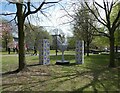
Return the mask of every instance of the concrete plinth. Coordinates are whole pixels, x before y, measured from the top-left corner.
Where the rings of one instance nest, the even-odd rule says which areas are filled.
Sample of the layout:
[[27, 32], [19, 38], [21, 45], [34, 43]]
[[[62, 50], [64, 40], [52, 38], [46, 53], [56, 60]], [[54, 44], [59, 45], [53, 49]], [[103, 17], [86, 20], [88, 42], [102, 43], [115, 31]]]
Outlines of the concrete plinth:
[[62, 61], [63, 60], [57, 60], [56, 63], [56, 65], [63, 65], [71, 63], [70, 62], [66, 60]]

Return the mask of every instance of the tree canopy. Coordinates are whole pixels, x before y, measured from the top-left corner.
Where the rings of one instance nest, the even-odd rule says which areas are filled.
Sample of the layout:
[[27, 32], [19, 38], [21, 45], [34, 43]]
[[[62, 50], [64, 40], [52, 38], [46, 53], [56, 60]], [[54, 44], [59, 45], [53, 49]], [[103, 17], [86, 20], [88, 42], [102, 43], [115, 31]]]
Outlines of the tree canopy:
[[28, 47], [31, 49], [35, 46], [36, 47], [38, 47], [39, 39], [49, 39], [51, 43], [52, 38], [49, 34], [44, 28], [40, 26], [39, 28], [39, 26], [35, 26], [31, 24], [29, 25], [30, 24], [25, 24], [25, 41]]

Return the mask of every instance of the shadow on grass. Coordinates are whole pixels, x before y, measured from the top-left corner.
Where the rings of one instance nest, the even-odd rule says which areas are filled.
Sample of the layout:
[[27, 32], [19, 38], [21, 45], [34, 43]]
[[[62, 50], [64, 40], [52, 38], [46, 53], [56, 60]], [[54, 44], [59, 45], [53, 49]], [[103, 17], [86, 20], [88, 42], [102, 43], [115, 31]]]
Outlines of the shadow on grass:
[[19, 72], [18, 69], [17, 70], [11, 71], [6, 72], [1, 74], [0, 75], [4, 76], [12, 74], [15, 74]]
[[[93, 73], [93, 71], [86, 71], [80, 72], [76, 71], [76, 73], [64, 75], [54, 77], [50, 79], [42, 81], [36, 81], [27, 83], [23, 82], [25, 83], [12, 83], [4, 85], [3, 89], [14, 86], [21, 85], [19, 86], [24, 85], [29, 86], [29, 88], [33, 88], [37, 86], [38, 85], [40, 86], [38, 87], [43, 87], [43, 86], [47, 88], [49, 86], [46, 86], [46, 84], [48, 85], [52, 85], [49, 87], [52, 87], [48, 90], [51, 91], [55, 89], [60, 87], [59, 86], [68, 81], [74, 80], [74, 79], [78, 77], [79, 78], [80, 76], [84, 76], [90, 74], [92, 77], [93, 75], [93, 80], [89, 83], [88, 83], [85, 85], [77, 89], [74, 89], [70, 92], [74, 92], [76, 93], [80, 92], [84, 92], [85, 89], [90, 87], [91, 85], [93, 89], [93, 92], [96, 93], [99, 91], [96, 86], [96, 84], [100, 83], [99, 84], [104, 88], [104, 92], [107, 93], [109, 92], [107, 91], [109, 91], [103, 83], [98, 79], [100, 74], [104, 72], [106, 69], [100, 69], [100, 73], [96, 74], [97, 73]], [[55, 81], [56, 79], [56, 82], [52, 82], [53, 80]]]
[[[91, 71], [87, 71], [81, 72], [76, 71], [76, 73], [72, 74], [63, 75], [61, 76], [57, 76], [51, 79], [45, 81], [44, 83], [48, 81], [56, 80], [58, 82], [53, 82], [48, 84], [51, 85], [51, 90], [49, 91], [55, 90], [53, 89], [59, 88], [59, 86], [68, 81], [70, 81], [76, 79], [78, 77], [83, 76], [88, 74], [92, 74], [90, 75], [93, 76], [93, 80], [89, 83], [85, 85], [84, 86], [77, 89], [74, 89], [70, 92], [74, 91], [76, 93], [80, 92], [84, 92], [85, 89], [90, 87], [91, 85], [93, 88], [93, 92], [96, 93], [99, 91], [96, 86], [96, 84], [100, 83], [98, 84], [102, 85], [103, 89], [104, 87], [104, 92], [107, 93], [109, 92], [107, 91], [109, 91], [103, 83], [98, 79], [99, 77], [98, 73], [97, 75], [95, 74]], [[101, 72], [99, 74], [105, 71], [105, 69], [101, 69]], [[35, 83], [39, 83], [41, 82], [37, 82]]]
[[[50, 60], [61, 60], [62, 59], [62, 55], [58, 55], [56, 56], [51, 55], [50, 58]], [[75, 59], [75, 56], [73, 55], [64, 55], [65, 60], [71, 60]]]
[[[88, 76], [92, 77], [93, 78], [89, 80], [91, 81], [84, 84], [84, 85], [77, 88], [74, 88], [71, 92], [77, 93], [79, 92], [83, 92], [90, 87], [92, 87], [92, 92], [96, 93], [100, 91], [101, 88], [98, 87], [102, 87], [102, 91], [105, 91], [103, 92], [108, 93], [110, 88], [113, 86], [117, 89], [119, 89], [117, 83], [119, 82], [118, 77], [118, 76], [116, 77], [117, 74], [115, 70], [114, 72], [114, 69], [110, 68], [107, 67], [108, 61], [108, 56], [106, 55], [90, 55], [92, 56], [88, 57], [85, 58], [86, 62], [85, 64], [86, 64], [84, 68], [87, 70], [81, 70], [81, 68], [77, 69], [75, 69], [77, 70], [73, 72], [75, 73], [64, 73], [60, 75], [58, 72], [58, 74], [54, 74], [51, 78], [44, 81], [38, 81], [26, 83], [24, 84], [29, 85], [29, 88], [33, 88], [35, 87], [36, 89], [37, 83], [39, 87], [48, 87], [50, 84], [50, 88], [49, 90], [51, 91], [57, 88], [64, 83], [68, 82], [66, 81], [71, 81], [76, 79], [77, 78], [86, 77], [84, 78], [89, 78]], [[61, 59], [61, 56], [56, 56], [58, 57], [52, 56], [51, 55], [51, 60]], [[66, 55], [64, 56], [69, 58], [69, 60], [73, 60], [74, 56], [72, 55]], [[74, 66], [75, 67], [74, 65], [77, 65], [74, 63], [72, 63], [63, 67], [71, 66], [70, 67]], [[10, 84], [10, 88], [12, 86], [19, 85], [19, 83], [14, 83]], [[30, 65], [32, 66], [36, 66], [40, 64], [34, 64], [36, 65]], [[24, 85], [22, 82], [20, 85]], [[108, 81], [109, 83], [109, 84], [107, 83]], [[79, 83], [78, 81], [77, 83]], [[34, 83], [34, 87], [33, 85]], [[6, 87], [5, 85], [4, 87]], [[113, 91], [115, 91], [114, 89]]]
[[27, 65], [27, 67], [36, 66], [42, 65], [38, 63], [35, 64], [31, 64]]
[[[55, 82], [59, 85], [56, 86], [55, 84], [54, 88], [50, 89], [53, 90], [57, 87], [59, 88], [59, 86], [67, 81], [70, 81], [74, 79], [75, 81], [76, 77], [81, 77], [82, 75], [82, 77], [86, 75], [89, 76], [93, 77], [93, 79], [89, 82], [91, 83], [88, 83], [81, 87], [76, 89], [71, 90], [75, 92], [75, 93], [80, 92], [85, 92], [85, 90], [91, 87], [92, 87], [92, 91], [90, 92], [94, 91], [92, 92], [97, 93], [100, 91], [104, 91], [105, 93], [109, 93], [111, 91], [118, 91], [119, 87], [118, 89], [117, 83], [118, 81], [119, 83], [118, 79], [116, 83], [116, 81], [113, 80], [116, 80], [116, 76], [115, 79], [113, 75], [113, 78], [111, 75], [114, 73], [112, 73], [110, 76], [112, 77], [109, 77], [109, 74], [107, 74], [106, 71], [108, 71], [108, 68], [99, 68], [99, 70], [97, 71], [93, 71], [93, 68], [89, 68], [90, 71], [88, 71], [80, 72], [76, 71], [76, 74], [69, 75], [65, 75], [58, 77], [53, 78], [53, 80], [57, 79], [58, 82]], [[109, 90], [112, 88], [110, 88], [111, 86], [109, 85], [113, 84], [112, 86], [116, 87], [116, 90]], [[110, 84], [106, 85], [108, 84], [104, 83], [105, 80], [105, 82], [110, 80]], [[103, 79], [102, 75], [104, 72], [104, 74], [106, 73], [106, 74]], [[67, 79], [61, 80], [61, 78], [64, 78], [67, 77]], [[99, 86], [103, 87], [102, 88], [102, 90], [99, 89]], [[87, 78], [86, 76], [85, 78]]]
[[99, 86], [102, 85], [103, 89], [104, 92], [107, 93], [108, 93], [109, 90], [106, 88], [107, 87], [103, 85], [105, 84], [101, 83], [103, 82], [99, 80], [99, 77], [101, 74], [102, 73], [107, 69], [101, 69], [100, 68], [99, 73], [97, 73], [93, 71], [89, 72], [93, 74], [92, 75], [93, 78], [91, 82], [77, 89], [74, 89], [74, 91], [81, 91], [82, 92], [86, 89], [92, 87], [94, 93], [99, 93], [97, 92], [101, 90], [98, 90], [96, 85], [100, 84], [99, 85]]
[[[76, 71], [76, 74], [73, 74], [72, 77], [68, 75], [64, 75], [59, 77], [52, 78], [54, 79], [58, 79], [66, 77], [70, 77], [70, 78], [62, 80], [61, 80], [57, 82], [55, 82], [59, 84], [58, 88], [62, 83], [63, 85], [63, 82], [70, 81], [73, 79], [77, 78], [75, 77], [79, 77], [81, 76], [88, 75], [89, 77], [89, 73], [93, 78], [90, 83], [87, 84], [79, 88], [75, 89], [72, 90], [76, 93], [79, 91], [83, 92], [84, 91], [89, 88], [92, 87], [94, 93], [96, 93], [100, 91], [100, 88], [98, 87], [101, 87], [103, 92], [107, 93], [111, 91], [120, 91], [118, 90], [119, 88], [119, 77], [117, 69], [112, 68], [108, 68], [108, 65], [107, 67], [109, 60], [108, 62], [108, 57], [110, 56], [106, 55], [92, 55], [88, 57], [86, 57], [87, 62], [86, 67], [83, 68], [85, 68], [90, 71], [85, 72], [87, 71], [85, 71], [81, 73], [81, 71]], [[77, 64], [73, 63], [69, 65], [63, 65], [66, 66], [70, 66], [75, 65]], [[111, 86], [113, 90], [109, 90], [111, 89]], [[115, 86], [115, 90], [114, 88]], [[108, 82], [110, 83], [107, 83]], [[56, 89], [56, 86], [55, 87]]]
[[74, 66], [79, 64], [74, 63], [71, 63], [62, 65], [63, 66]]
[[[70, 75], [66, 75], [59, 77], [54, 78], [51, 80], [50, 79], [43, 81], [38, 81], [26, 83], [25, 82], [23, 83], [16, 83], [4, 85], [4, 89], [8, 87], [16, 86], [20, 86], [24, 85], [29, 86], [30, 89], [36, 88], [36, 86], [43, 87], [43, 86], [47, 88], [49, 86], [46, 86], [46, 84], [51, 86], [51, 89], [50, 87], [49, 91], [53, 91], [54, 89], [59, 88], [59, 86], [68, 81], [74, 80], [76, 78], [82, 75], [82, 76], [86, 74], [90, 73], [92, 72], [84, 72], [82, 73]], [[97, 89], [96, 85], [100, 84], [103, 88], [104, 93], [109, 93], [109, 87], [108, 89], [109, 85], [108, 87], [103, 83], [101, 83], [103, 82], [99, 80], [98, 77], [95, 76], [91, 82], [87, 84], [86, 84], [83, 86], [77, 89], [74, 89], [70, 92], [75, 92], [76, 93], [81, 92], [85, 92], [85, 88], [86, 89], [90, 87], [94, 88], [93, 89], [91, 92], [93, 91], [95, 93], [99, 92], [100, 90]], [[53, 80], [56, 80], [58, 82], [47, 83], [49, 82]], [[68, 77], [70, 78], [65, 78]], [[66, 79], [63, 79], [64, 78]]]

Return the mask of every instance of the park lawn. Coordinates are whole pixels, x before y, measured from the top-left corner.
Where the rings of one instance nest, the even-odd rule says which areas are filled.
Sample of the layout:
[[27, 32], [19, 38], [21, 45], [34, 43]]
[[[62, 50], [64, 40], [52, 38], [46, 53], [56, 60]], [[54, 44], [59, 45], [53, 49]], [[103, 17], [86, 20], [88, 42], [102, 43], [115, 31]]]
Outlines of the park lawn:
[[[69, 53], [65, 55], [65, 59], [69, 60], [72, 63], [68, 65], [55, 65], [55, 61], [61, 59], [61, 55], [58, 55], [57, 57], [54, 55], [50, 55], [51, 63], [50, 65], [38, 65], [39, 62], [38, 57], [39, 56], [26, 56], [26, 62], [28, 66], [28, 71], [21, 72], [13, 74], [3, 75], [2, 80], [2, 91], [76, 91], [74, 92], [83, 91], [104, 91], [108, 92], [113, 91], [118, 91], [119, 88], [118, 87], [120, 81], [119, 77], [118, 68], [108, 68], [108, 61], [109, 55], [102, 55], [98, 54], [94, 55], [93, 54], [88, 57], [85, 56], [85, 60], [84, 64], [80, 65], [76, 65], [75, 62], [75, 56], [71, 54], [71, 53], [75, 54], [73, 52], [69, 52]], [[6, 72], [14, 70], [18, 67], [18, 60], [17, 56], [2, 56], [2, 68], [3, 72]]]

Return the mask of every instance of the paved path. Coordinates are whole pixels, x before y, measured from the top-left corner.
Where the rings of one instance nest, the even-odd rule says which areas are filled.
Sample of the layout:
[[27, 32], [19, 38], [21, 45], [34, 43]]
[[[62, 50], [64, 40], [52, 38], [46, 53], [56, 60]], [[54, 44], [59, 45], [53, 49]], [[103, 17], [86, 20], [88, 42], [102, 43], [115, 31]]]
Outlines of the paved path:
[[[18, 56], [18, 54], [2, 54], [4, 55], [0, 54], [0, 56]], [[37, 55], [28, 54], [24, 55], [27, 56], [36, 56]], [[74, 55], [74, 52], [73, 54], [65, 53], [65, 55]], [[50, 56], [55, 56], [57, 54], [50, 54]], [[58, 55], [62, 55], [60, 52]], [[40, 55], [38, 54], [37, 54], [38, 57]]]
[[0, 56], [18, 56], [17, 54], [13, 54], [7, 55], [8, 54], [1, 55], [0, 53]]

